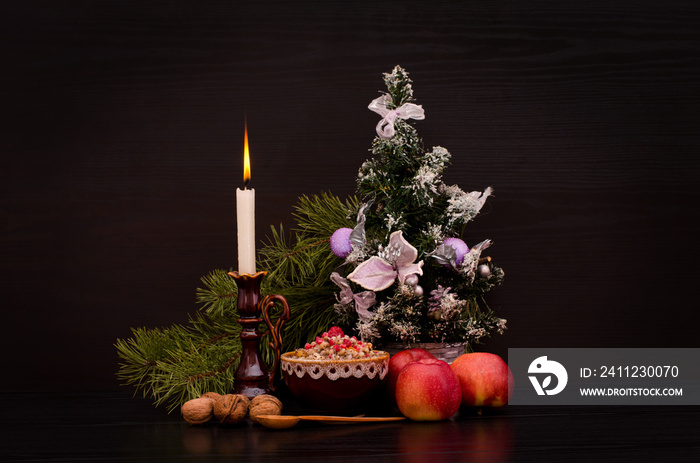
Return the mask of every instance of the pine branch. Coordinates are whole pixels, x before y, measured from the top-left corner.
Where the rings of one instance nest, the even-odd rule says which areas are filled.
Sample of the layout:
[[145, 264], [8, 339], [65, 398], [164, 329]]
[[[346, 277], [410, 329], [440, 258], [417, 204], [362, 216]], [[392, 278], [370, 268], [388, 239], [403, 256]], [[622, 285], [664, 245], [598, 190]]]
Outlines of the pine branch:
[[273, 228], [267, 244], [259, 252], [262, 266], [271, 269], [266, 279], [266, 290], [272, 293], [284, 295], [290, 305], [292, 317], [283, 330], [283, 343], [291, 349], [298, 347], [312, 340], [319, 333], [329, 328], [334, 321], [335, 286], [330, 280], [330, 275], [343, 261], [332, 254], [330, 250], [329, 238], [337, 228], [354, 227], [356, 214], [359, 207], [359, 201], [354, 197], [349, 199], [344, 203], [338, 198], [327, 193], [317, 195], [300, 197], [294, 216], [297, 222], [293, 239], [287, 240], [282, 226], [278, 231]]
[[[351, 197], [344, 203], [337, 197], [326, 192], [323, 192], [317, 195], [308, 196], [304, 195], [299, 198], [299, 203], [296, 207], [296, 212], [292, 215], [297, 221], [297, 230], [309, 235], [321, 238], [328, 237], [337, 229], [344, 226], [354, 226], [355, 214], [359, 206], [359, 200], [355, 197]], [[353, 216], [349, 217], [351, 213]]]
[[237, 299], [238, 289], [235, 281], [228, 275], [228, 271], [217, 269], [212, 271], [201, 279], [206, 288], [197, 288], [196, 293], [196, 301], [201, 304], [200, 309], [211, 315], [222, 317], [238, 318], [237, 305]]
[[176, 325], [166, 328], [134, 328], [130, 339], [118, 339], [115, 345], [121, 362], [117, 377], [123, 384], [134, 387], [135, 391], [153, 399], [156, 405], [165, 405], [172, 411], [185, 401], [199, 396], [205, 390], [225, 393], [229, 391], [240, 351], [240, 327], [235, 320], [224, 316], [207, 316], [197, 312], [190, 320], [188, 326]]

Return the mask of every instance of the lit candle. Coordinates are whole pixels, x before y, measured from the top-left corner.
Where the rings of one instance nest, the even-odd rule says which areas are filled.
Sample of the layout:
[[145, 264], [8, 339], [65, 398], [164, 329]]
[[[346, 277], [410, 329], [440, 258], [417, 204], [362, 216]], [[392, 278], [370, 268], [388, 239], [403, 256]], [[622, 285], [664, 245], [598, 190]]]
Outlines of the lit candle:
[[238, 273], [242, 273], [255, 274], [255, 189], [247, 189], [247, 185], [251, 178], [247, 128], [246, 122], [244, 140], [244, 189], [236, 189], [237, 209], [238, 257]]

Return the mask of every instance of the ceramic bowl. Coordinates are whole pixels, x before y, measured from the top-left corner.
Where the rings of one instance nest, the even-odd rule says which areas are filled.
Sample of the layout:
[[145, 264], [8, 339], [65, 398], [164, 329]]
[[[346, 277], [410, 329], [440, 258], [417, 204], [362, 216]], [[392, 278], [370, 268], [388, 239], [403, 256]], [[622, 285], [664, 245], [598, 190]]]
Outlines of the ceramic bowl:
[[306, 410], [327, 413], [346, 413], [363, 410], [373, 397], [380, 392], [388, 371], [390, 353], [379, 351], [374, 357], [343, 360], [298, 358], [293, 351], [283, 354], [280, 359], [281, 370], [285, 382], [291, 393]]

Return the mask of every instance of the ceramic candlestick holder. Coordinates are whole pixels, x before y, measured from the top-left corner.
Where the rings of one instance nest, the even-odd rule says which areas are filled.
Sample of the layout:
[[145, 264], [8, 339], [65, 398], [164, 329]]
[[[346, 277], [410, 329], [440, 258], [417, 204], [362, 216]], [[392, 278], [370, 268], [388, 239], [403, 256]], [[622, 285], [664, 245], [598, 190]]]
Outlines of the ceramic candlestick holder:
[[[242, 347], [241, 358], [239, 366], [235, 373], [234, 392], [250, 398], [260, 395], [275, 392], [274, 379], [279, 366], [282, 344], [281, 330], [283, 325], [291, 316], [289, 306], [285, 298], [280, 295], [268, 295], [261, 299], [260, 290], [262, 280], [268, 273], [263, 271], [252, 274], [233, 272], [229, 273], [235, 281], [238, 288], [237, 308], [240, 317], [238, 321], [242, 327], [240, 335]], [[274, 353], [274, 364], [270, 372], [260, 356], [260, 339], [263, 335], [257, 328], [263, 321], [267, 324], [269, 340], [269, 344], [272, 348]], [[271, 320], [269, 311], [277, 303], [281, 303], [283, 310], [274, 325]]]

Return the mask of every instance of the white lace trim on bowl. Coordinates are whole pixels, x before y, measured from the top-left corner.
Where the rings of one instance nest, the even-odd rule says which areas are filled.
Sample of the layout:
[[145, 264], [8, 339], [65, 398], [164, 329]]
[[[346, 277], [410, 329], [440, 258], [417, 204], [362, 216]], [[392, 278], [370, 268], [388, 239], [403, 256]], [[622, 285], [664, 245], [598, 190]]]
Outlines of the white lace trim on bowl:
[[292, 362], [281, 360], [281, 369], [290, 375], [294, 374], [301, 379], [307, 373], [312, 379], [318, 379], [325, 375], [332, 381], [353, 376], [357, 378], [367, 377], [372, 380], [378, 375], [383, 380], [388, 372], [388, 362], [381, 360], [360, 363], [336, 364], [306, 363]]

